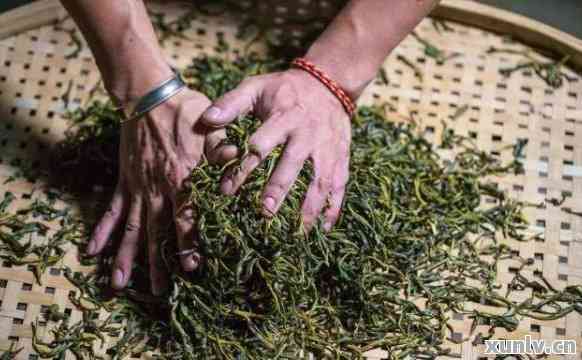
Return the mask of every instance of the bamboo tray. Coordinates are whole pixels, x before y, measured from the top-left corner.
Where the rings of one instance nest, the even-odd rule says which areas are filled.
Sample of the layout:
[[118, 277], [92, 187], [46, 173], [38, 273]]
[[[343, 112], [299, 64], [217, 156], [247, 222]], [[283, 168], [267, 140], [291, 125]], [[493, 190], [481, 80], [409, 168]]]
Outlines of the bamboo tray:
[[[564, 70], [570, 78], [560, 89], [552, 89], [530, 71], [516, 72], [506, 79], [498, 69], [518, 64], [522, 57], [508, 54], [485, 54], [490, 47], [518, 50], [530, 49], [525, 44], [571, 56], [569, 65], [582, 69], [582, 41], [552, 28], [520, 16], [465, 0], [447, 0], [433, 14], [451, 21], [447, 23], [454, 31], [436, 29], [431, 19], [424, 20], [416, 30], [418, 34], [447, 52], [460, 55], [440, 65], [425, 55], [422, 44], [410, 35], [383, 64], [390, 83], [378, 81], [368, 88], [359, 103], [383, 103], [390, 118], [401, 121], [412, 118], [433, 131], [432, 137], [438, 139], [442, 120], [446, 121], [464, 105], [468, 106], [465, 115], [449, 124], [458, 133], [472, 136], [482, 149], [493, 151], [522, 138], [528, 139], [525, 163], [526, 173], [521, 176], [501, 179], [499, 185], [515, 198], [541, 204], [546, 198], [560, 198], [563, 191], [572, 193], [563, 205], [577, 212], [582, 211], [582, 97], [582, 76], [571, 69]], [[54, 22], [67, 16], [56, 0], [44, 0], [0, 15], [0, 185], [0, 192], [11, 191], [16, 194], [24, 194], [44, 185], [23, 180], [2, 184], [17, 169], [9, 164], [14, 160], [37, 161], [42, 166], [48, 147], [62, 139], [66, 124], [60, 115], [65, 111], [82, 105], [91, 89], [99, 82], [99, 74], [86, 45], [76, 57], [68, 59], [76, 47], [68, 32], [54, 30]], [[55, 304], [71, 310], [72, 322], [80, 316], [66, 296], [74, 288], [54, 267], [43, 276], [42, 286], [36, 284], [28, 268], [0, 264], [0, 351], [7, 349], [14, 340], [23, 349], [15, 359], [37, 359], [31, 344], [31, 324], [38, 316], [43, 306]], [[582, 219], [549, 206], [544, 209], [528, 209], [526, 214], [531, 224], [531, 230], [543, 233], [544, 241], [510, 244], [524, 257], [535, 258], [535, 268], [557, 287], [582, 284]], [[228, 17], [199, 17], [185, 34], [191, 39], [169, 39], [163, 44], [169, 60], [174, 66], [184, 66], [198, 53], [214, 54], [217, 33], [222, 33], [227, 41], [240, 51], [244, 47], [235, 37], [237, 21]], [[573, 313], [565, 318], [549, 322], [541, 322], [525, 319], [516, 332], [508, 334], [498, 331], [495, 338], [522, 339], [527, 333], [538, 339], [576, 339], [579, 352], [582, 348], [582, 317]], [[483, 347], [465, 343], [458, 345], [450, 344], [454, 353], [465, 359], [482, 359]], [[173, 18], [187, 10], [183, 5], [152, 5], [153, 9]], [[454, 339], [468, 333], [471, 323], [469, 319], [456, 317], [451, 322], [455, 330]], [[74, 270], [88, 270], [77, 263], [75, 251], [72, 247], [63, 261]], [[499, 283], [507, 283], [512, 278], [506, 261], [499, 269]], [[421, 81], [399, 56], [415, 61], [423, 75]], [[70, 19], [62, 22], [61, 28], [74, 29]], [[95, 354], [103, 355], [107, 347], [95, 347]], [[381, 352], [372, 352], [369, 359], [381, 359]]]

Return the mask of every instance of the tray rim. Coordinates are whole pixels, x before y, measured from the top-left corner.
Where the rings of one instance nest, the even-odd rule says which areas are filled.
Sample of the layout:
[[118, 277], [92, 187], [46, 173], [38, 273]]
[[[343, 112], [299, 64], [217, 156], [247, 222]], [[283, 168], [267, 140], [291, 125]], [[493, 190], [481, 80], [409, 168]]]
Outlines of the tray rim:
[[[578, 70], [582, 70], [582, 40], [572, 35], [541, 22], [522, 15], [470, 0], [442, 0], [437, 8], [431, 13], [432, 17], [455, 21], [498, 33], [507, 34], [524, 43], [540, 50], [548, 50], [555, 55], [570, 55], [569, 65]], [[58, 0], [40, 0], [11, 10], [0, 15], [0, 40], [22, 32], [48, 24], [58, 19], [64, 9]]]
[[566, 55], [570, 56], [568, 65], [582, 72], [582, 39], [534, 19], [510, 11], [468, 0], [443, 0], [437, 8], [432, 12], [430, 16], [461, 23], [504, 35], [510, 35], [515, 39], [538, 50], [550, 52], [553, 57], [561, 58]]

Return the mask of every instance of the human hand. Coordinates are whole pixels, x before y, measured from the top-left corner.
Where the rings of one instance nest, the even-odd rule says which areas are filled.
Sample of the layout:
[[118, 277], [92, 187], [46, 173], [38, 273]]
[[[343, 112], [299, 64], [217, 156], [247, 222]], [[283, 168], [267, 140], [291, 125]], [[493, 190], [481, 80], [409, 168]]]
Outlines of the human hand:
[[265, 215], [269, 216], [276, 213], [296, 179], [306, 160], [311, 160], [314, 170], [314, 176], [305, 196], [301, 211], [303, 225], [307, 231], [312, 227], [322, 211], [324, 211], [324, 229], [329, 231], [338, 219], [349, 174], [349, 150], [351, 138], [350, 120], [341, 103], [325, 86], [306, 72], [296, 69], [292, 69], [282, 72], [257, 76], [246, 79], [239, 86], [216, 101], [202, 116], [203, 123], [211, 127], [218, 128], [226, 126], [240, 115], [253, 111], [264, 123], [250, 138], [250, 144], [254, 150], [243, 159], [239, 170], [225, 175], [222, 180], [221, 189], [226, 194], [234, 194], [253, 170], [263, 161], [276, 146], [285, 144], [285, 148], [277, 166], [263, 191], [262, 200]]
[[[198, 164], [205, 149], [209, 160], [215, 162], [225, 161], [236, 156], [236, 149], [220, 145], [225, 135], [224, 131], [213, 131], [207, 134], [207, 129], [198, 122], [200, 115], [211, 103], [203, 94], [185, 89], [179, 93], [152, 110], [143, 118], [127, 122], [122, 125], [119, 160], [120, 167], [118, 183], [109, 207], [95, 229], [87, 249], [89, 256], [101, 253], [115, 229], [124, 227], [124, 233], [112, 271], [112, 286], [117, 289], [124, 289], [130, 279], [133, 263], [140, 247], [147, 243], [152, 291], [156, 296], [165, 290], [167, 282], [160, 251], [159, 233], [165, 231], [170, 219], [174, 219], [179, 251], [196, 249], [196, 229], [193, 220], [195, 209], [187, 205], [181, 193], [194, 166]], [[193, 271], [199, 265], [200, 255], [196, 252], [179, 256], [184, 271]]]

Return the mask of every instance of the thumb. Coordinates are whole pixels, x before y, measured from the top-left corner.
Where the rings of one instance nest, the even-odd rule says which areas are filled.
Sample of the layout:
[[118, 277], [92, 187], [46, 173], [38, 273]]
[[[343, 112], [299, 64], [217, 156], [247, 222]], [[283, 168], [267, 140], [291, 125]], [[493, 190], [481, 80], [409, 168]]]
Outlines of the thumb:
[[246, 114], [252, 110], [260, 90], [259, 81], [251, 78], [245, 80], [237, 87], [216, 100], [203, 114], [201, 119], [204, 124], [210, 127], [224, 127], [242, 115]]

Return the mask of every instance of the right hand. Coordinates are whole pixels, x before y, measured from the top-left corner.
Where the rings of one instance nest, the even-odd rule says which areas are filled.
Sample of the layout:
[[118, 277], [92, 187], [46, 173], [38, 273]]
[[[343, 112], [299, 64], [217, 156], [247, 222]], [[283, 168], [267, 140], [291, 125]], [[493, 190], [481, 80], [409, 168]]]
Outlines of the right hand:
[[[133, 263], [140, 247], [147, 243], [152, 291], [157, 296], [167, 289], [167, 275], [162, 261], [159, 234], [166, 231], [169, 218], [174, 218], [179, 251], [197, 248], [197, 235], [194, 221], [195, 209], [185, 206], [187, 200], [180, 196], [193, 167], [197, 165], [205, 150], [210, 162], [226, 162], [236, 156], [236, 147], [221, 145], [225, 135], [224, 130], [207, 132], [198, 119], [211, 103], [204, 94], [186, 89], [150, 111], [145, 117], [123, 124], [121, 134], [119, 180], [109, 207], [95, 228], [87, 249], [88, 255], [97, 255], [103, 250], [114, 231], [122, 226], [125, 230], [112, 271], [112, 286], [117, 289], [124, 289], [130, 279]], [[201, 260], [198, 251], [180, 257], [182, 267], [186, 272], [196, 269]]]
[[304, 230], [308, 233], [322, 214], [324, 231], [330, 231], [339, 218], [349, 174], [349, 160], [351, 137], [351, 124], [342, 104], [325, 85], [303, 70], [291, 69], [281, 72], [257, 76], [246, 79], [234, 89], [215, 101], [202, 117], [202, 122], [213, 128], [221, 128], [238, 119], [241, 115], [251, 111], [264, 122], [248, 141], [254, 150], [243, 159], [237, 171], [228, 172], [222, 179], [222, 190], [225, 194], [232, 195], [238, 190], [254, 170], [271, 152], [276, 146], [286, 144], [281, 157], [262, 193], [262, 200], [265, 216], [272, 216], [276, 214], [301, 171], [306, 161], [310, 159], [313, 166], [313, 177], [305, 195], [301, 209], [301, 217]]

